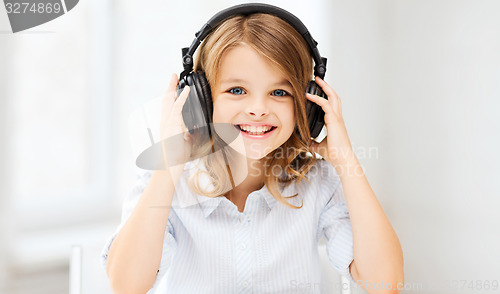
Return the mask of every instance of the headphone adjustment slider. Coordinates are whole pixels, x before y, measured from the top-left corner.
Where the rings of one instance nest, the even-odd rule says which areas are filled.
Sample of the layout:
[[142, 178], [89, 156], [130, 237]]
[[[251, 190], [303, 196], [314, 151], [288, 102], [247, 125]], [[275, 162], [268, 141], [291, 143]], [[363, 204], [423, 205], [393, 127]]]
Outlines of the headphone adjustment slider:
[[325, 57], [321, 57], [322, 64], [326, 67], [327, 63], [327, 58]]

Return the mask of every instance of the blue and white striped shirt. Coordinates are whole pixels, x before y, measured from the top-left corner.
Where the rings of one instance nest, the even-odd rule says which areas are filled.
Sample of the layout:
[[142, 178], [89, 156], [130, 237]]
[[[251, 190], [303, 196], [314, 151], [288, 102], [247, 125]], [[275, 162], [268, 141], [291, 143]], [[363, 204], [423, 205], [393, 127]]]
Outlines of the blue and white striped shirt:
[[[299, 209], [290, 208], [275, 199], [269, 192], [265, 186], [249, 194], [243, 212], [239, 212], [236, 205], [224, 197], [211, 198], [196, 194], [187, 186], [187, 178], [183, 174], [176, 187], [164, 239], [163, 253], [159, 270], [155, 284], [148, 293], [154, 293], [159, 287], [163, 277], [165, 293], [311, 293], [296, 285], [324, 285], [318, 249], [318, 241], [324, 236], [326, 240], [326, 248], [330, 263], [338, 272], [354, 282], [349, 272], [349, 266], [353, 259], [353, 248], [352, 229], [340, 179], [332, 165], [325, 160], [318, 160], [306, 175], [309, 181], [294, 182], [281, 191], [285, 197], [299, 193], [297, 197], [287, 199], [293, 206], [300, 206], [303, 202], [303, 207]], [[116, 232], [105, 245], [102, 254], [102, 262], [105, 267], [109, 248], [114, 238], [132, 212], [149, 180], [152, 172], [143, 170], [138, 176], [137, 183], [124, 202], [122, 221]], [[314, 287], [315, 293], [323, 293], [322, 287]]]

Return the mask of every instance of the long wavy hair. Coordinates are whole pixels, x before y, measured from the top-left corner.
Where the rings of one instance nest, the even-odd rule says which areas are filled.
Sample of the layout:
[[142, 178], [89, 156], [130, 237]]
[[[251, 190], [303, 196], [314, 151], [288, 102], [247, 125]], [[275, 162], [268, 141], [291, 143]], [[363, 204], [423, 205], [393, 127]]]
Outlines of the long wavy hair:
[[[289, 81], [293, 88], [294, 112], [296, 120], [295, 125], [295, 130], [287, 141], [278, 148], [266, 155], [264, 159], [265, 177], [264, 183], [271, 194], [279, 201], [289, 207], [297, 209], [303, 207], [290, 204], [286, 199], [298, 196], [298, 194], [284, 197], [280, 191], [294, 181], [308, 180], [305, 175], [315, 163], [317, 159], [310, 148], [311, 139], [306, 116], [304, 93], [308, 82], [312, 79], [313, 63], [309, 48], [301, 35], [289, 24], [278, 17], [268, 14], [259, 13], [246, 16], [239, 15], [230, 18], [220, 24], [207, 36], [198, 49], [194, 70], [198, 72], [204, 72], [210, 85], [218, 85], [218, 74], [224, 52], [243, 43], [250, 46], [273, 65]], [[224, 154], [223, 141], [216, 133], [212, 131], [212, 137], [208, 140], [195, 136], [191, 153], [191, 158], [202, 158], [206, 171], [200, 170], [190, 176], [188, 182], [191, 189], [198, 194], [210, 197], [217, 197], [232, 189], [232, 181], [227, 180], [227, 169], [226, 162], [228, 154]], [[214, 188], [209, 191], [200, 184], [200, 177], [202, 173], [207, 174]], [[281, 172], [277, 174], [274, 172], [276, 168]], [[213, 149], [223, 151], [213, 153]]]

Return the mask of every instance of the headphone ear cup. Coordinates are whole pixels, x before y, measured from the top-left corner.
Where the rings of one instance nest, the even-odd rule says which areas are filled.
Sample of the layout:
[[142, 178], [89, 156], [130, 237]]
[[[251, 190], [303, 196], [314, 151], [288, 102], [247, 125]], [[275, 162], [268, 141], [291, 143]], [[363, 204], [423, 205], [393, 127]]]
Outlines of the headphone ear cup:
[[186, 80], [187, 84], [190, 88], [190, 92], [182, 111], [185, 124], [191, 134], [194, 133], [194, 129], [198, 128], [203, 134], [210, 124], [213, 111], [210, 86], [203, 72], [193, 72], [186, 76]]
[[204, 72], [193, 72], [195, 84], [202, 109], [205, 119], [203, 124], [209, 125], [212, 121], [213, 105], [210, 86]]
[[[318, 105], [310, 100], [306, 99], [306, 113], [310, 132], [312, 138], [317, 138], [324, 125], [324, 118], [325, 114], [322, 108]], [[310, 81], [307, 86], [306, 93], [308, 93], [322, 97], [328, 99], [327, 95], [323, 91], [319, 85], [314, 81]]]

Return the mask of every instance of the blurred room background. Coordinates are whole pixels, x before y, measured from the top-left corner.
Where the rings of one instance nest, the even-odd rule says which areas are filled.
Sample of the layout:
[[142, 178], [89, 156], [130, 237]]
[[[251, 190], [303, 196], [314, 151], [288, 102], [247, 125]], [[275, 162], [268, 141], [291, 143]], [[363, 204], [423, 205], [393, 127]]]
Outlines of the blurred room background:
[[[339, 94], [349, 135], [371, 185], [398, 235], [404, 250], [406, 293], [499, 293], [500, 267], [500, 217], [497, 212], [500, 205], [500, 119], [497, 113], [500, 109], [500, 0], [284, 0], [265, 2], [283, 7], [298, 16], [310, 30], [322, 55], [328, 57], [326, 80]], [[196, 32], [213, 14], [226, 7], [247, 1], [178, 1], [82, 0], [72, 11], [50, 22], [12, 35], [4, 6], [0, 9], [0, 294], [69, 294], [69, 263], [73, 245], [82, 250], [82, 294], [107, 293], [105, 275], [98, 256], [105, 241], [120, 222], [121, 202], [133, 185], [135, 178], [135, 162], [128, 131], [128, 116], [136, 109], [165, 91], [169, 77], [181, 71], [181, 48], [190, 45]]]

